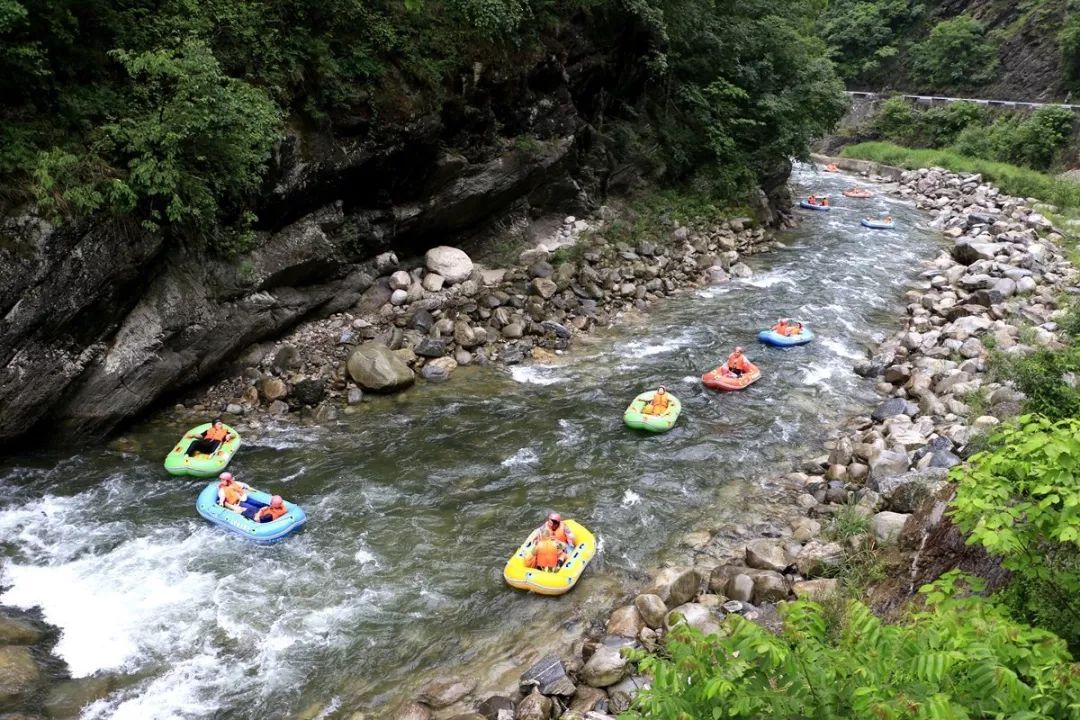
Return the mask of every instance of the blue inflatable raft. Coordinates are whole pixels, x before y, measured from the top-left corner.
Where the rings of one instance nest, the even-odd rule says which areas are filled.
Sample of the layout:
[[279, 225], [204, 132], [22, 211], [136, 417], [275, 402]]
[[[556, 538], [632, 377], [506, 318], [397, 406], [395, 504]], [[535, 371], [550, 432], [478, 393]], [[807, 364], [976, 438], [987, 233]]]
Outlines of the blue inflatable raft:
[[812, 341], [814, 337], [814, 333], [804, 324], [802, 331], [798, 335], [784, 336], [772, 330], [763, 330], [759, 332], [758, 339], [765, 344], [778, 347], [788, 347], [806, 344]]
[[865, 227], [873, 229], [895, 229], [895, 221], [886, 223], [887, 222], [864, 219], [861, 220], [861, 224]]
[[819, 211], [829, 211], [832, 209], [831, 206], [812, 204], [805, 200], [800, 201], [801, 208]]
[[[302, 508], [288, 501], [283, 502], [287, 510], [285, 515], [271, 522], [258, 523], [222, 506], [217, 503], [218, 482], [214, 481], [207, 486], [199, 495], [196, 502], [197, 511], [202, 517], [215, 524], [255, 542], [270, 543], [280, 540], [302, 527], [306, 521], [306, 515]], [[259, 506], [269, 505], [272, 495], [252, 488], [247, 491], [248, 505]]]

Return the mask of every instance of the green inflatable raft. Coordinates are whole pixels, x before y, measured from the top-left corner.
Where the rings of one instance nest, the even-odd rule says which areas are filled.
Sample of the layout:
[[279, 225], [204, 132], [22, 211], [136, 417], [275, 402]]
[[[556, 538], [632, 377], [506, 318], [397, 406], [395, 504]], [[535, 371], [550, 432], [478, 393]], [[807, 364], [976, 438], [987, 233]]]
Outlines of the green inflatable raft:
[[212, 455], [198, 453], [189, 457], [186, 452], [191, 442], [200, 437], [202, 433], [211, 427], [211, 423], [205, 423], [192, 429], [182, 437], [165, 459], [164, 467], [170, 474], [180, 476], [185, 475], [202, 478], [215, 477], [226, 467], [241, 444], [241, 439], [238, 433], [228, 425], [224, 426], [228, 432], [228, 440], [220, 445]]
[[637, 429], [641, 429], [653, 432], [665, 432], [671, 429], [675, 423], [681, 411], [681, 403], [673, 394], [667, 393], [669, 401], [666, 411], [661, 415], [646, 414], [641, 411], [649, 404], [655, 391], [648, 391], [639, 395], [633, 400], [624, 413], [624, 420], [627, 426]]

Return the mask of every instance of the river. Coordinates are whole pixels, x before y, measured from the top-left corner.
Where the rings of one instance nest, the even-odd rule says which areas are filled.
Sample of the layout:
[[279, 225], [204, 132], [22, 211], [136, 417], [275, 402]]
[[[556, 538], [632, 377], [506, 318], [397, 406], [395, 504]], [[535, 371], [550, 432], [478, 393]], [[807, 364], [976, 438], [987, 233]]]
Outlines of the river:
[[[687, 292], [659, 304], [647, 316], [595, 334], [551, 367], [461, 368], [446, 385], [421, 384], [401, 396], [374, 399], [330, 427], [281, 424], [249, 438], [230, 468], [240, 479], [295, 500], [306, 508], [310, 522], [304, 532], [272, 547], [252, 546], [204, 522], [193, 509], [201, 481], [172, 479], [160, 468], [163, 454], [183, 429], [155, 421], [115, 442], [74, 454], [38, 454], [0, 460], [0, 603], [41, 608], [45, 619], [63, 629], [56, 649], [76, 678], [104, 672], [125, 674], [123, 686], [83, 710], [86, 719], [218, 718], [225, 719], [386, 717], [377, 709], [408, 696], [425, 677], [466, 671], [506, 681], [532, 649], [590, 620], [645, 569], [677, 556], [685, 533], [751, 520], [761, 509], [760, 480], [818, 452], [829, 428], [875, 401], [872, 383], [853, 374], [851, 365], [895, 326], [904, 291], [942, 242], [912, 205], [894, 199], [848, 200], [838, 194], [853, 179], [800, 169], [791, 180], [797, 192], [830, 192], [836, 208], [830, 213], [807, 213], [801, 227], [780, 237], [783, 247], [748, 259], [753, 278]], [[577, 519], [597, 533], [603, 550], [575, 590], [561, 599], [540, 598], [506, 588], [500, 574], [507, 556], [551, 508]], [[657, 437], [625, 429], [620, 416], [631, 397], [662, 382], [684, 402], [677, 428]], [[700, 386], [699, 375], [717, 365], [737, 343], [763, 368], [764, 379], [740, 394], [717, 394]], [[819, 339], [804, 348], [778, 350], [758, 345], [754, 334], [783, 315], [812, 322]], [[857, 222], [869, 208], [896, 217], [896, 231], [866, 231]]]

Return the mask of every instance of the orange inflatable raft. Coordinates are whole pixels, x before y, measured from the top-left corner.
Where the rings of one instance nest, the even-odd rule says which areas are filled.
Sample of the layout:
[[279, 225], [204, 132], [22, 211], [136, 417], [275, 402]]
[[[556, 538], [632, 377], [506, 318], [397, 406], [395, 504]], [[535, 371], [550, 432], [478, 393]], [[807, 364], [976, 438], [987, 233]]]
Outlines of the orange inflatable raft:
[[823, 168], [827, 172], [833, 173], [838, 172], [839, 169], [837, 165], [830, 163]]
[[842, 191], [842, 195], [849, 198], [855, 198], [864, 199], [873, 197], [873, 193], [867, 190], [859, 188], [853, 188]]
[[726, 363], [721, 366], [703, 375], [702, 380], [703, 384], [710, 389], [728, 391], [740, 390], [757, 381], [761, 376], [761, 371], [756, 365], [749, 363], [751, 370], [739, 377], [730, 374]]

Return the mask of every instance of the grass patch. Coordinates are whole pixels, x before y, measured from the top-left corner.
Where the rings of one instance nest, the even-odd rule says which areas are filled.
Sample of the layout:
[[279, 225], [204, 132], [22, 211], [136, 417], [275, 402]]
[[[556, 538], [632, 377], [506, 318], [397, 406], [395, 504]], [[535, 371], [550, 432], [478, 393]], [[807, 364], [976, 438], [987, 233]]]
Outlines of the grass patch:
[[961, 396], [960, 399], [969, 409], [970, 417], [974, 418], [986, 415], [989, 408], [989, 400], [980, 389], [974, 389]]
[[939, 167], [958, 173], [980, 173], [986, 181], [993, 183], [1007, 194], [1024, 198], [1032, 197], [1057, 206], [1060, 216], [1067, 219], [1080, 215], [1080, 184], [1065, 180], [1061, 180], [1047, 174], [1010, 164], [965, 156], [951, 150], [911, 149], [890, 143], [878, 142], [869, 142], [845, 147], [842, 153], [845, 157], [875, 161], [885, 164], [912, 169]]
[[865, 534], [869, 531], [869, 518], [865, 516], [856, 504], [846, 504], [841, 507], [840, 511], [834, 514], [825, 529], [826, 536], [832, 541], [843, 541], [853, 536]]
[[718, 223], [731, 218], [754, 218], [754, 212], [747, 206], [724, 207], [716, 204], [712, 196], [689, 189], [665, 189], [637, 196], [630, 200], [609, 227], [604, 229], [603, 234], [610, 241], [634, 244], [641, 240], [666, 243], [670, 242], [673, 230], [680, 226], [696, 227]]

